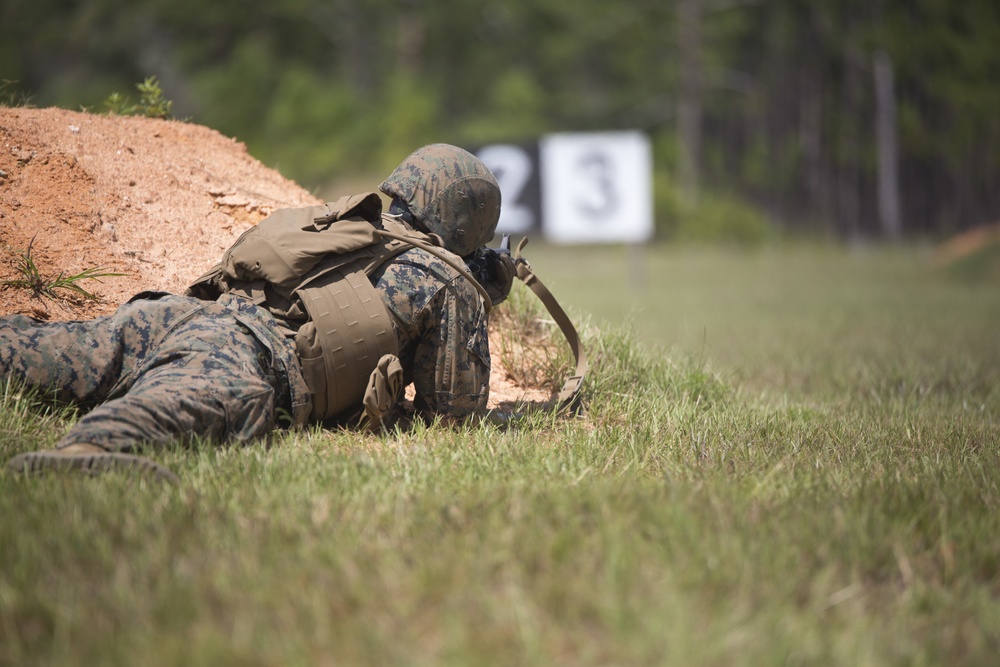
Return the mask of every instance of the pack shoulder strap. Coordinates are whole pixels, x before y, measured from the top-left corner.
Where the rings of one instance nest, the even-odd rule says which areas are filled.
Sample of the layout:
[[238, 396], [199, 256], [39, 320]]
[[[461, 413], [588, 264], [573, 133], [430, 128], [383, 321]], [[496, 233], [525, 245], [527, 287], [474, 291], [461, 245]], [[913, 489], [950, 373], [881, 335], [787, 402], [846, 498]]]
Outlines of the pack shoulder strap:
[[455, 256], [430, 242], [411, 233], [407, 234], [380, 229], [375, 231], [375, 235], [377, 236], [404, 242], [429, 253], [447, 263], [472, 284], [479, 293], [483, 300], [485, 310], [488, 314], [493, 308], [492, 300], [484, 288], [472, 275], [462, 260], [455, 261]]
[[559, 412], [576, 413], [579, 409], [579, 400], [584, 378], [588, 369], [588, 363], [586, 353], [576, 329], [565, 312], [548, 289], [535, 274], [527, 261], [521, 254], [528, 240], [525, 236], [517, 246], [514, 254], [517, 276], [542, 302], [560, 328], [571, 348], [576, 364], [574, 374], [567, 378], [556, 398]]

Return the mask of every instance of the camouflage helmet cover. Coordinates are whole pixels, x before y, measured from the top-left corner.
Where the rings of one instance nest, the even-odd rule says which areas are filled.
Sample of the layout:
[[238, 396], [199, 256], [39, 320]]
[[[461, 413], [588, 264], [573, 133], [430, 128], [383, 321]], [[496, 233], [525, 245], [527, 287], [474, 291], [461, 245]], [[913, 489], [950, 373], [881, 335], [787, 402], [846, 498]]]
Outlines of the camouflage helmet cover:
[[501, 202], [500, 188], [492, 172], [476, 157], [463, 149], [448, 144], [434, 144], [420, 148], [407, 157], [380, 186], [381, 191], [406, 203], [413, 215], [430, 232], [440, 236], [449, 250], [461, 256], [465, 256], [488, 243], [494, 235], [499, 218]]

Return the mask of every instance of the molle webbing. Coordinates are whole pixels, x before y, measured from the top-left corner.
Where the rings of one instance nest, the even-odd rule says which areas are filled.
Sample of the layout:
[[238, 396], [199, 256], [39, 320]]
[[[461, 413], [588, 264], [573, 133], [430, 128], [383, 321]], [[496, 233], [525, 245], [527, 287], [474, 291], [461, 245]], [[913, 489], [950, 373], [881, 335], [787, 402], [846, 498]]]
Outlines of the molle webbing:
[[388, 311], [367, 275], [412, 245], [375, 236], [382, 225], [381, 202], [376, 193], [347, 196], [324, 205], [295, 209], [280, 209], [241, 236], [226, 252], [221, 262], [189, 288], [190, 295], [212, 300], [225, 293], [237, 294], [272, 312], [286, 336], [294, 337], [303, 372], [313, 398], [312, 418], [322, 420], [337, 417], [360, 406], [370, 375], [384, 354], [395, 354], [398, 346]]
[[313, 395], [313, 418], [321, 420], [335, 416], [360, 404], [371, 373], [384, 354], [398, 355], [398, 345], [389, 315], [378, 293], [362, 269], [347, 273], [337, 270], [328, 274], [327, 279], [296, 291], [311, 319], [299, 329], [295, 340], [304, 375]]

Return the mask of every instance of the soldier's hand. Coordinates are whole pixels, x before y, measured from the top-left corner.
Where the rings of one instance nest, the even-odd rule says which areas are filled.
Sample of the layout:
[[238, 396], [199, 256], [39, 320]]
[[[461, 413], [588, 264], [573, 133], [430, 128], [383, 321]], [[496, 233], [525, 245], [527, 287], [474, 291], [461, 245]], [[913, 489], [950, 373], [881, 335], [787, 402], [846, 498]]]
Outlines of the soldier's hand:
[[509, 253], [502, 253], [489, 250], [487, 256], [493, 265], [491, 280], [483, 286], [490, 297], [494, 306], [504, 301], [509, 294], [516, 272], [515, 262]]

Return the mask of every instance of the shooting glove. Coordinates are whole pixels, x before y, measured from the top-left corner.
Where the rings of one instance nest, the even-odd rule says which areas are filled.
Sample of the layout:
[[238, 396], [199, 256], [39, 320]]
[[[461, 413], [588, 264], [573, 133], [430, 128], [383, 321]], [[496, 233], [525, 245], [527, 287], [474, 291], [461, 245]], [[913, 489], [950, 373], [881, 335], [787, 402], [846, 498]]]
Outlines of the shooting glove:
[[492, 261], [493, 267], [492, 278], [483, 286], [495, 306], [504, 301], [509, 294], [516, 273], [515, 262], [509, 253], [499, 253], [487, 248], [487, 258]]
[[376, 368], [372, 372], [363, 398], [364, 412], [365, 417], [363, 421], [372, 431], [376, 432], [382, 428], [387, 428], [390, 416], [397, 404], [402, 389], [403, 371], [400, 361], [396, 356], [387, 354], [381, 357]]

